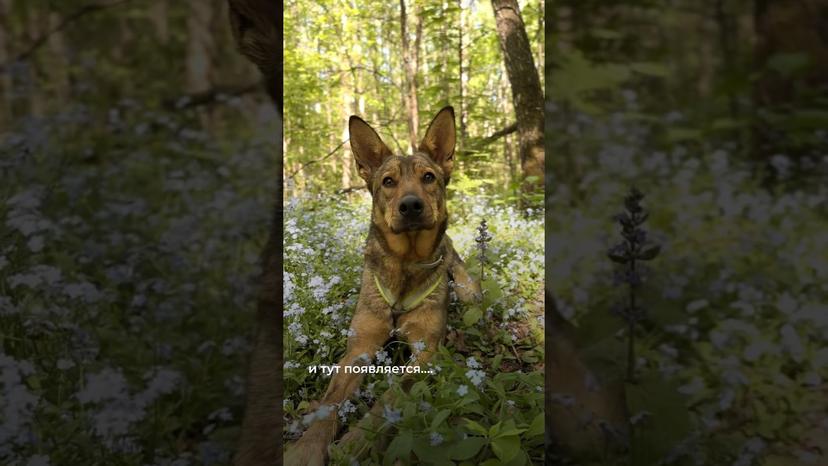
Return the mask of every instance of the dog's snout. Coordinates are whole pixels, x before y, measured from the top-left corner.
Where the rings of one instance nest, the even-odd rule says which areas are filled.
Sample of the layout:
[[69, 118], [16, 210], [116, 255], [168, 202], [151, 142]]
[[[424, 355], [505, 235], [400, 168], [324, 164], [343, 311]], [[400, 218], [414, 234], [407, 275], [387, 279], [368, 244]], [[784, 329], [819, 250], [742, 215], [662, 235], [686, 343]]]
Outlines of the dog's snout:
[[410, 194], [403, 197], [400, 202], [399, 207], [399, 212], [405, 217], [413, 218], [418, 216], [422, 213], [424, 205], [422, 201], [419, 197]]

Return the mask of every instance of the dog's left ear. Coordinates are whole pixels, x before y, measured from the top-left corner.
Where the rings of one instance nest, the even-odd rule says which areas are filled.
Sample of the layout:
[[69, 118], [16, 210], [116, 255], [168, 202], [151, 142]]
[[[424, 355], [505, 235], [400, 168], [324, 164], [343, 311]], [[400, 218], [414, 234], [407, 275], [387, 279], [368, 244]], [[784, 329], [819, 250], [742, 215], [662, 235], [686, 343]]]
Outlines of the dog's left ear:
[[447, 106], [438, 112], [438, 113], [431, 122], [419, 146], [419, 150], [429, 155], [435, 162], [441, 166], [446, 178], [447, 184], [453, 167], [453, 160], [456, 141], [456, 136], [455, 119], [453, 107]]

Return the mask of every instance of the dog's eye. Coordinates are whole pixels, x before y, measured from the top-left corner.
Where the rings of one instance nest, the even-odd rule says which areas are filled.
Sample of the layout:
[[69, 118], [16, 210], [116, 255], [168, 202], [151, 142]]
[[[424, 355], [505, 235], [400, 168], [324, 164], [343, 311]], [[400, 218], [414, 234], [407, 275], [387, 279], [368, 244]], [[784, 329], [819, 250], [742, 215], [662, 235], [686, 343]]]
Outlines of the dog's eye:
[[428, 172], [423, 175], [423, 181], [426, 183], [430, 183], [434, 181], [435, 180], [435, 176], [433, 173], [429, 172]]
[[393, 178], [389, 177], [385, 177], [382, 182], [383, 186], [387, 187], [391, 187], [394, 186], [394, 182]]

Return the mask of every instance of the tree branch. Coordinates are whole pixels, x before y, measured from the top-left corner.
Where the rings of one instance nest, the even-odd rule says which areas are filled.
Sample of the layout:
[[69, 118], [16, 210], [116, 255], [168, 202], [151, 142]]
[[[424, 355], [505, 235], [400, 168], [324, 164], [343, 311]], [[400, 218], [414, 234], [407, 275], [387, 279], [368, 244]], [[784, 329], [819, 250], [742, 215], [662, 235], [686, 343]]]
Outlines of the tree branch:
[[500, 138], [515, 132], [517, 131], [517, 123], [515, 122], [506, 127], [499, 130], [487, 137], [471, 145], [476, 148], [485, 146], [490, 144], [494, 142]]
[[205, 91], [173, 98], [167, 98], [162, 101], [162, 105], [169, 110], [179, 110], [191, 108], [204, 105], [209, 105], [217, 102], [221, 96], [225, 96], [236, 97], [261, 90], [262, 88], [262, 82], [259, 81], [245, 85], [225, 86], [216, 86]]
[[350, 193], [352, 192], [361, 190], [366, 188], [366, 185], [360, 185], [356, 186], [350, 186], [346, 188], [337, 189], [336, 194], [343, 194]]
[[303, 170], [307, 167], [313, 164], [322, 162], [329, 158], [333, 155], [351, 139], [347, 139], [343, 141], [327, 154], [323, 157], [319, 159], [309, 161], [303, 164], [297, 169], [284, 179], [287, 180], [294, 178], [299, 172]]

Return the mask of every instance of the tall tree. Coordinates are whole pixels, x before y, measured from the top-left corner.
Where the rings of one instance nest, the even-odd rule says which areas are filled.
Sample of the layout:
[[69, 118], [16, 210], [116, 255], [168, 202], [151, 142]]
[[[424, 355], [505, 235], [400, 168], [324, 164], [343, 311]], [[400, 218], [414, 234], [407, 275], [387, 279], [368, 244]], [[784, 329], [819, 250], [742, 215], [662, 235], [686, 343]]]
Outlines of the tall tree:
[[468, 137], [467, 123], [468, 119], [467, 105], [465, 101], [468, 71], [464, 66], [464, 34], [466, 27], [466, 23], [464, 13], [464, 0], [458, 0], [460, 25], [458, 32], [458, 63], [460, 79], [459, 80], [459, 103], [458, 101], [459, 113], [460, 147], [464, 149], [466, 140]]
[[156, 0], [149, 7], [148, 12], [149, 18], [153, 25], [159, 42], [163, 45], [166, 45], [169, 39], [169, 17], [168, 0]]
[[[282, 206], [283, 188], [282, 158], [280, 154], [275, 157], [274, 180], [276, 206], [269, 238], [262, 256], [262, 273], [257, 308], [257, 319], [258, 323], [253, 350], [249, 363], [245, 412], [238, 452], [233, 464], [239, 466], [260, 466], [281, 464], [280, 452], [282, 444], [282, 434], [280, 427], [282, 416], [282, 331], [281, 308], [283, 300], [282, 251], [281, 231], [283, 218]], [[275, 102], [278, 111], [282, 112], [281, 87], [281, 66], [283, 53], [282, 24], [276, 24], [281, 18], [277, 2], [268, 0], [229, 0], [231, 29], [240, 51], [257, 65], [264, 77], [267, 90]]]
[[545, 161], [543, 127], [544, 123], [543, 104], [543, 95], [538, 74], [534, 62], [532, 50], [518, 4], [517, 0], [491, 0], [495, 16], [497, 33], [507, 73], [511, 86], [520, 143], [520, 160], [524, 177], [535, 177], [534, 183], [524, 183], [524, 190], [534, 190], [542, 187]]
[[820, 97], [828, 92], [828, 24], [828, 0], [805, 0], [797, 2], [775, 2], [768, 0], [754, 0], [754, 15], [757, 38], [755, 45], [756, 69], [759, 79], [755, 81], [753, 101], [759, 112], [754, 131], [754, 152], [760, 161], [768, 161], [774, 154], [784, 154], [796, 158], [819, 150], [819, 142], [809, 137], [823, 125], [788, 124], [791, 113], [803, 108], [814, 108], [819, 105]]
[[[0, 66], [5, 67], [10, 61], [13, 54], [11, 48], [12, 41], [9, 17], [11, 10], [11, 0], [0, 0]], [[0, 128], [5, 128], [12, 118], [12, 106], [13, 84], [12, 76], [8, 69], [0, 69]]]
[[[408, 13], [406, 7], [406, 0], [400, 0], [400, 18], [402, 51], [405, 75], [405, 83], [404, 100], [408, 115], [408, 126], [409, 150], [413, 152], [417, 146], [417, 131], [419, 124], [418, 113], [419, 113], [417, 93], [418, 89], [417, 76], [419, 69], [419, 56], [423, 25], [422, 16], [420, 8], [415, 1], [414, 12]], [[415, 28], [414, 43], [411, 43], [408, 31], [409, 18]]]
[[191, 0], [187, 22], [187, 32], [188, 36], [186, 60], [186, 80], [188, 92], [193, 93], [207, 92], [211, 86], [211, 54], [214, 47], [211, 26], [213, 14], [213, 6], [211, 0]]

